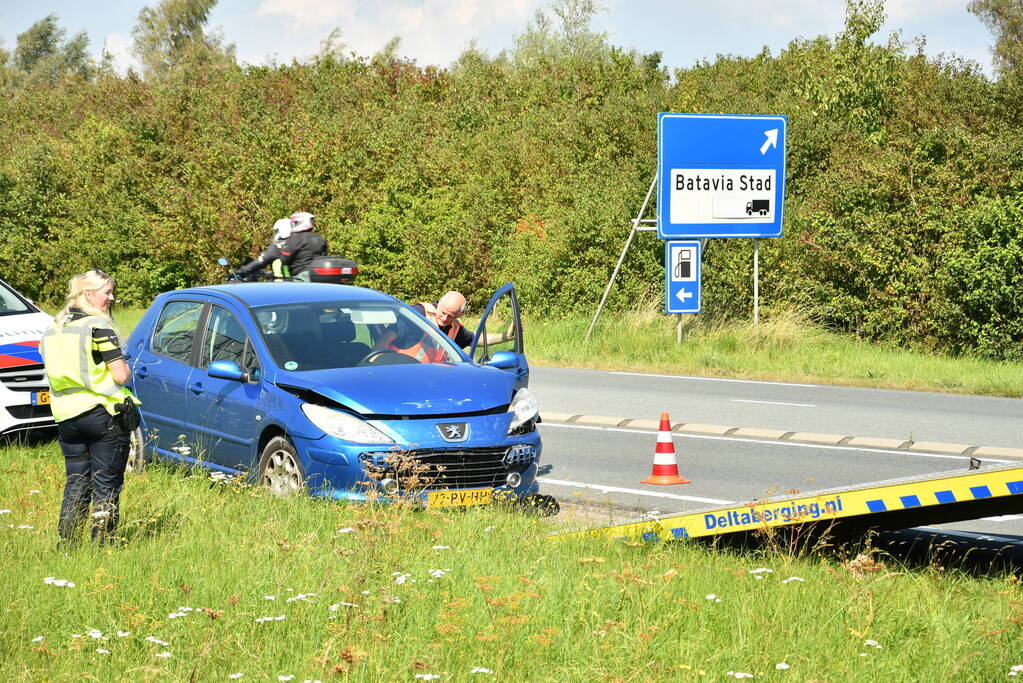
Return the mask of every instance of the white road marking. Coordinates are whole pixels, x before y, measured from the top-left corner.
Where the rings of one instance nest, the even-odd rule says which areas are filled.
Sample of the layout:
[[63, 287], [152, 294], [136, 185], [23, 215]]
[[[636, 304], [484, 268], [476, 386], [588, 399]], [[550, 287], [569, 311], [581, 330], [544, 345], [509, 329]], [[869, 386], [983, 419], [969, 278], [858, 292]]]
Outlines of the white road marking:
[[796, 387], [818, 387], [821, 385], [764, 381], [706, 377], [642, 373], [619, 371], [609, 371], [609, 374], [628, 375], [632, 376], [666, 378], [699, 381], [709, 381], [760, 384], [776, 385]]
[[816, 407], [814, 404], [790, 403], [786, 402], [764, 401], [758, 400], [730, 399], [730, 401], [735, 402], [777, 405], [799, 407]]
[[734, 501], [671, 494], [653, 491], [648, 491], [612, 486], [583, 483], [552, 479], [544, 477], [536, 479], [539, 483], [559, 486], [563, 486], [596, 490], [603, 493], [614, 492], [652, 497], [720, 505], [734, 504]]
[[982, 520], [987, 521], [1001, 522], [1006, 521], [1012, 521], [1023, 520], [1023, 515], [1008, 514], [1006, 515], [994, 516], [981, 518]]
[[[956, 460], [962, 462], [968, 459], [968, 456], [939, 454], [900, 450], [881, 449], [847, 446], [836, 446], [773, 440], [764, 440], [723, 436], [691, 434], [672, 432], [674, 438], [721, 440], [735, 442], [754, 442], [759, 444], [827, 450], [841, 450], [875, 454], [880, 453], [936, 459]], [[609, 427], [543, 422], [539, 426], [609, 431], [650, 435], [655, 434], [657, 430], [634, 429], [615, 427]], [[983, 463], [1006, 464], [1020, 461], [989, 458], [983, 458]]]

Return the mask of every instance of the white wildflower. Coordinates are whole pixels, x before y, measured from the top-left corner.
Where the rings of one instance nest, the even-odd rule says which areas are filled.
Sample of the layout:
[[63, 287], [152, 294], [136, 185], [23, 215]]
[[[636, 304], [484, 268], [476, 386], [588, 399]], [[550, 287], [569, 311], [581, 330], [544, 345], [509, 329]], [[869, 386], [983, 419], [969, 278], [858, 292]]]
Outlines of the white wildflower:
[[32, 529], [35, 528], [31, 525], [20, 525], [16, 528], [21, 529]]
[[382, 600], [383, 603], [390, 604], [400, 604], [401, 600], [397, 597], [385, 596]]
[[41, 494], [41, 491], [36, 489], [31, 489], [33, 490], [29, 490], [28, 494], [30, 495]]
[[168, 619], [172, 619], [186, 616], [187, 615], [183, 612], [175, 612], [168, 614]]
[[786, 584], [793, 581], [804, 582], [804, 579], [800, 577], [794, 576], [793, 576], [781, 581]]
[[470, 674], [484, 674], [488, 675], [493, 674], [493, 671], [487, 668], [481, 667], [474, 667], [470, 672]]
[[131, 635], [131, 633], [127, 631], [117, 631], [116, 635], [119, 637], [127, 637]]
[[784, 662], [780, 662], [775, 665], [776, 670], [788, 670], [790, 667], [790, 665]]
[[397, 574], [395, 579], [395, 583], [399, 585], [406, 583], [411, 577], [411, 574], [405, 573]]
[[446, 545], [436, 545], [431, 547], [434, 550], [442, 550], [451, 549], [451, 547]]
[[751, 570], [747, 573], [757, 575], [755, 574], [773, 573], [773, 569], [760, 567], [756, 569]]
[[233, 673], [229, 674], [228, 678], [233, 679], [239, 679], [243, 677], [245, 673], [239, 672], [235, 672], [237, 673]]
[[488, 526], [484, 528], [484, 532], [489, 532], [494, 530], [495, 528], [496, 530], [496, 526]]
[[298, 594], [292, 597], [286, 599], [287, 604], [288, 603], [296, 601], [308, 601], [312, 598], [316, 597], [316, 593], [304, 593], [302, 594]]
[[882, 649], [883, 646], [879, 644], [876, 640], [869, 639], [864, 642], [865, 646], [875, 647], [877, 649]]
[[278, 675], [277, 679], [280, 681], [289, 681], [293, 679], [294, 679], [294, 675]]
[[348, 527], [340, 529], [336, 532], [339, 534], [345, 534], [352, 533], [356, 530], [353, 528]]
[[100, 639], [103, 635], [101, 631], [97, 629], [91, 629], [85, 634], [94, 639]]
[[144, 639], [147, 641], [161, 646], [166, 647], [170, 644], [165, 641], [161, 640], [153, 636], [148, 636]]
[[273, 595], [266, 595], [262, 597], [265, 600], [275, 600], [277, 596]]
[[441, 677], [436, 674], [415, 674], [415, 678], [421, 680], [437, 680]]
[[10, 509], [0, 509], [0, 515], [9, 514], [12, 512]]
[[705, 600], [712, 601], [716, 603], [722, 602], [721, 601], [717, 596], [716, 594], [709, 594], [705, 596]]
[[33, 638], [31, 642], [39, 642], [44, 640], [44, 636], [41, 635], [34, 638]]
[[168, 651], [163, 651], [165, 652], [156, 653], [154, 656], [162, 658], [168, 658], [172, 657], [172, 653]]
[[111, 513], [109, 510], [98, 510], [90, 515], [94, 518], [105, 518], [110, 517]]
[[110, 651], [102, 648], [98, 648], [97, 647], [96, 652], [100, 654], [110, 654]]

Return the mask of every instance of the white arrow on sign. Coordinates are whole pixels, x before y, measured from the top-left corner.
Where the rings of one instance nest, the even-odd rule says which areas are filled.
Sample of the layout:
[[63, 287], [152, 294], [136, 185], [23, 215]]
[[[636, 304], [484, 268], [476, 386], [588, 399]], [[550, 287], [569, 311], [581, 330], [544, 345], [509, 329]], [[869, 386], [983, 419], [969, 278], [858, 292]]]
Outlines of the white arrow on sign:
[[760, 152], [763, 156], [771, 146], [777, 147], [778, 129], [772, 129], [764, 132], [766, 139], [760, 148]]
[[685, 289], [681, 289], [676, 292], [676, 297], [681, 303], [685, 304], [688, 298], [692, 298], [693, 293]]

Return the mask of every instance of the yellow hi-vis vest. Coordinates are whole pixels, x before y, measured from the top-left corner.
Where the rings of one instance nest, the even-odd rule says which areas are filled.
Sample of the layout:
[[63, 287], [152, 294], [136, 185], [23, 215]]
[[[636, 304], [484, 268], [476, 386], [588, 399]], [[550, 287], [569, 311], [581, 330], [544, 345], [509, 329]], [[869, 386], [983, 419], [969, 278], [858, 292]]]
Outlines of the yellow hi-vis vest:
[[93, 330], [97, 328], [111, 328], [110, 322], [98, 316], [87, 316], [47, 328], [40, 343], [40, 351], [44, 361], [46, 374], [51, 388], [51, 408], [54, 419], [58, 422], [78, 416], [100, 404], [112, 415], [117, 413], [115, 405], [130, 397], [137, 405], [139, 400], [126, 388], [117, 384], [106, 363], [96, 363], [93, 357]]

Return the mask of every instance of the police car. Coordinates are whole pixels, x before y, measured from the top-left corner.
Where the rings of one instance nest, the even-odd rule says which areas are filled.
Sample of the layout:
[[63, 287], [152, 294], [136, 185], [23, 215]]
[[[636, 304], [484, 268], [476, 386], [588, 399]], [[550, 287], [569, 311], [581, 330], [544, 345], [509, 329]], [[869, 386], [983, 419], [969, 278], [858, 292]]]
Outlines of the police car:
[[39, 342], [45, 330], [52, 322], [52, 317], [42, 311], [29, 300], [22, 296], [4, 281], [0, 280], [0, 435], [44, 427], [51, 427], [55, 424], [51, 414], [48, 386], [39, 349]]

